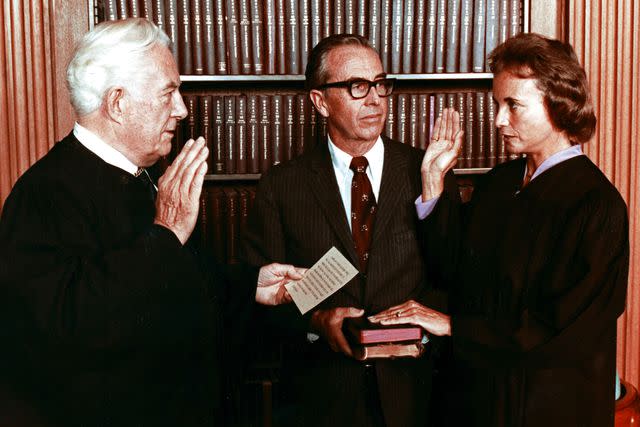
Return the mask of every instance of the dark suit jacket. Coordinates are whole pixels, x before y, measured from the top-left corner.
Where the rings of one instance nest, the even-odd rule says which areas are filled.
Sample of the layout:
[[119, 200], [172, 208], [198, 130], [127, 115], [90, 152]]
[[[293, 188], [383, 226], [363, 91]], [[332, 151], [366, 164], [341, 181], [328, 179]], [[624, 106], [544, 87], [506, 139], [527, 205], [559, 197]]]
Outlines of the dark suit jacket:
[[[261, 180], [251, 215], [244, 245], [246, 257], [251, 264], [258, 265], [274, 261], [285, 262], [310, 268], [333, 245], [355, 266], [359, 265], [326, 142], [317, 146], [310, 152], [289, 162], [272, 168]], [[414, 201], [421, 191], [420, 166], [423, 153], [419, 150], [384, 138], [384, 165], [370, 252], [368, 271], [361, 273], [322, 304], [322, 308], [349, 306], [364, 308], [368, 315], [413, 298], [425, 303], [429, 297], [428, 277], [423, 258]], [[286, 368], [295, 372], [294, 394], [300, 398], [304, 425], [363, 425], [367, 408], [364, 400], [365, 374], [363, 364], [329, 350], [325, 342], [317, 342], [287, 361]], [[430, 358], [424, 357], [418, 360], [381, 361], [376, 363], [378, 386], [387, 426], [403, 426], [424, 425], [427, 416], [431, 379]], [[277, 328], [295, 337], [303, 337], [308, 330], [308, 316], [301, 316], [293, 304], [277, 308], [269, 313]]]
[[[36, 420], [60, 426], [109, 426], [210, 425], [216, 401], [217, 311], [209, 279], [193, 252], [182, 246], [170, 230], [153, 224], [154, 204], [142, 182], [126, 172], [104, 162], [69, 135], [19, 179], [6, 202], [0, 223], [0, 331], [1, 352], [0, 375], [0, 412], [3, 425], [40, 425]], [[7, 402], [18, 402], [20, 407], [10, 419], [2, 405]], [[255, 270], [249, 282], [255, 285]]]

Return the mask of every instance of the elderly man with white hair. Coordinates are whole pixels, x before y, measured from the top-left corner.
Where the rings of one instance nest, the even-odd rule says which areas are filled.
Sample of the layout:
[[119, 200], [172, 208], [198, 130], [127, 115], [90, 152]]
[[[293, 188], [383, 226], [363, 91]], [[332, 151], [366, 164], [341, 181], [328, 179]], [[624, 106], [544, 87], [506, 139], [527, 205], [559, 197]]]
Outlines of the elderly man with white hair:
[[[232, 280], [218, 272], [205, 271], [194, 252], [185, 245], [195, 226], [208, 153], [204, 139], [190, 140], [155, 186], [146, 170], [169, 152], [176, 124], [188, 114], [179, 92], [180, 78], [165, 34], [143, 18], [103, 23], [83, 37], [68, 68], [67, 81], [77, 119], [73, 131], [19, 179], [6, 202], [0, 223], [0, 340], [2, 344], [0, 370], [0, 425], [108, 426], [187, 426], [212, 425], [219, 398], [219, 306], [221, 302], [211, 283]], [[284, 281], [301, 278], [300, 271], [289, 265], [273, 264], [260, 269], [244, 268], [228, 286], [235, 286], [240, 301], [276, 304], [290, 300], [283, 287]]]

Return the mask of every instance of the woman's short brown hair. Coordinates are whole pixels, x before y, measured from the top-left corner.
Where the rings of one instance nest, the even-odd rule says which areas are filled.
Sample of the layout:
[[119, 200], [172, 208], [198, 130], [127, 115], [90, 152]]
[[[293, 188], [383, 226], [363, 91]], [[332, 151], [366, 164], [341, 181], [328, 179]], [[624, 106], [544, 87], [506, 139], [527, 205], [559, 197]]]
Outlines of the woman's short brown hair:
[[595, 132], [596, 121], [585, 71], [579, 63], [573, 48], [568, 44], [532, 33], [522, 33], [507, 40], [493, 50], [489, 56], [489, 66], [494, 76], [505, 71], [517, 77], [535, 79], [538, 89], [543, 93], [545, 106], [553, 126], [558, 130], [566, 132], [572, 144], [588, 142]]

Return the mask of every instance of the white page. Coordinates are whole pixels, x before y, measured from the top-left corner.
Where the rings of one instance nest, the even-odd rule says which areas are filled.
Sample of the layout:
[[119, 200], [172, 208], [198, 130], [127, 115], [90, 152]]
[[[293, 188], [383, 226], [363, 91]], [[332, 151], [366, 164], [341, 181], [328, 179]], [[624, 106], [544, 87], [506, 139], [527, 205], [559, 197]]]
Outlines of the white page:
[[301, 313], [304, 314], [334, 293], [351, 280], [359, 271], [333, 246], [329, 251], [306, 272], [304, 278], [296, 282], [287, 283], [285, 286]]

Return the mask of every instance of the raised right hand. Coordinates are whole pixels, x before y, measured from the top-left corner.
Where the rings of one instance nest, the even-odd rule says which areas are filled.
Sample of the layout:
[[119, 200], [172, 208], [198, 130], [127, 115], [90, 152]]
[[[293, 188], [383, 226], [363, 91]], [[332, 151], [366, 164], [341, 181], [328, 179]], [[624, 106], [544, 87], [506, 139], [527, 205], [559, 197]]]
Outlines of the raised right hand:
[[332, 350], [336, 352], [341, 352], [351, 357], [354, 355], [342, 331], [343, 322], [345, 318], [361, 317], [364, 313], [364, 310], [351, 307], [338, 307], [332, 309], [322, 310], [318, 310], [313, 313], [311, 319], [311, 325], [314, 331], [319, 333], [328, 343]]
[[422, 199], [426, 201], [441, 194], [444, 189], [444, 178], [447, 172], [455, 165], [462, 146], [464, 132], [460, 129], [459, 116], [458, 112], [450, 108], [446, 108], [438, 118], [435, 123], [431, 140], [425, 153], [421, 167], [421, 172], [423, 184]]
[[208, 156], [208, 151], [204, 138], [200, 137], [195, 141], [189, 139], [177, 157], [158, 181], [158, 192], [156, 200], [156, 215], [154, 223], [161, 225], [173, 231], [183, 245], [192, 233], [196, 223], [199, 209], [199, 201], [205, 174], [207, 170], [206, 160]]

